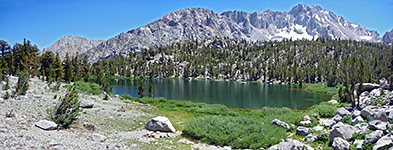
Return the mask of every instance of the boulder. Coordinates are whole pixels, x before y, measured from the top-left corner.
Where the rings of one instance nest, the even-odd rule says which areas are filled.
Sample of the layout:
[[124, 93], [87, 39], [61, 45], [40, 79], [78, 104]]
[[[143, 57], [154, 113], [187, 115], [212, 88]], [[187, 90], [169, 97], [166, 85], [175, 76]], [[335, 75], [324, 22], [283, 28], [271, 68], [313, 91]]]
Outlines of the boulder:
[[380, 88], [387, 89], [389, 89], [389, 85], [387, 80], [384, 78], [380, 79], [379, 82]]
[[303, 121], [311, 121], [311, 120], [310, 116], [306, 115], [303, 117]]
[[374, 111], [373, 111], [371, 106], [366, 106], [368, 107], [363, 108], [361, 112], [361, 116], [364, 118], [368, 118], [370, 116], [374, 114]]
[[370, 122], [369, 123], [369, 128], [372, 130], [380, 130], [384, 131], [388, 130], [388, 123], [380, 121], [381, 120], [374, 120]]
[[364, 142], [364, 140], [355, 140], [353, 143], [354, 146], [355, 144], [356, 148], [356, 149], [361, 150], [363, 149], [362, 146]]
[[393, 143], [393, 134], [392, 132], [380, 138], [376, 143], [373, 148], [373, 150], [385, 150], [389, 148], [390, 148], [390, 147]]
[[377, 97], [380, 97], [381, 95], [380, 89], [379, 88], [377, 89], [373, 89], [370, 93], [370, 95]]
[[38, 121], [36, 124], [35, 122], [35, 126], [36, 126], [44, 130], [53, 130], [57, 129], [57, 124], [54, 122], [46, 120], [42, 120]]
[[380, 85], [372, 83], [363, 83], [361, 89], [359, 91], [363, 92], [364, 91], [372, 91], [372, 90], [380, 87]]
[[361, 116], [358, 116], [350, 122], [352, 122], [352, 124], [358, 124], [363, 122], [364, 120]]
[[352, 113], [352, 118], [355, 118], [361, 115], [361, 111], [357, 110], [354, 110]]
[[335, 137], [332, 144], [332, 148], [335, 150], [349, 150], [350, 146], [350, 143], [344, 139], [340, 137], [336, 137], [336, 139]]
[[305, 126], [311, 124], [311, 121], [300, 121], [300, 123], [299, 124], [303, 126]]
[[80, 103], [80, 107], [83, 108], [93, 108], [94, 104], [92, 101], [85, 100], [81, 100]]
[[350, 140], [355, 132], [356, 130], [356, 128], [350, 125], [340, 122], [338, 123], [332, 127], [334, 129], [330, 131], [329, 137], [330, 141], [333, 141], [335, 137], [340, 137], [346, 140]]
[[272, 121], [272, 125], [275, 125], [283, 128], [287, 130], [288, 132], [290, 130], [290, 126], [288, 124], [277, 119], [275, 119]]
[[393, 121], [393, 112], [390, 112], [387, 116], [387, 118], [389, 121]]
[[330, 103], [334, 105], [338, 103], [337, 100], [331, 100], [327, 102]]
[[336, 114], [341, 116], [342, 117], [347, 115], [351, 115], [351, 114], [348, 110], [343, 107], [342, 107], [338, 109], [337, 108]]
[[360, 94], [362, 95], [359, 96], [363, 97], [367, 96], [371, 93], [367, 91], [364, 92]]
[[325, 127], [332, 127], [335, 123], [336, 125], [336, 121], [335, 121], [331, 119], [324, 121], [323, 124]]
[[368, 143], [374, 143], [379, 139], [382, 137], [383, 133], [383, 131], [379, 130], [377, 130], [365, 136], [365, 141], [366, 145]]
[[312, 129], [306, 127], [300, 126], [296, 129], [296, 134], [297, 134], [301, 135], [306, 136], [311, 133], [312, 133]]
[[384, 122], [387, 122], [387, 117], [384, 109], [375, 109], [373, 114], [368, 116], [367, 118], [369, 121], [376, 120], [380, 120]]
[[104, 142], [106, 138], [105, 136], [98, 134], [91, 134], [89, 137], [90, 140], [97, 142]]
[[367, 133], [369, 126], [367, 123], [359, 123], [361, 124], [356, 124], [355, 127], [356, 131], [355, 132], [360, 134], [364, 134]]
[[338, 115], [335, 115], [332, 119], [336, 122], [342, 122], [342, 118], [343, 119], [340, 115], [336, 114]]
[[158, 117], [153, 118], [148, 121], [145, 126], [146, 129], [153, 131], [170, 132], [176, 132], [175, 128], [173, 126], [167, 117], [158, 116]]
[[317, 136], [312, 136], [314, 135], [310, 134], [305, 137], [305, 141], [312, 143], [313, 142], [317, 140], [318, 139]]
[[304, 149], [311, 150], [315, 150], [309, 146], [302, 143], [296, 140], [289, 140], [286, 142], [282, 142], [276, 145], [270, 147], [268, 150], [306, 150]]

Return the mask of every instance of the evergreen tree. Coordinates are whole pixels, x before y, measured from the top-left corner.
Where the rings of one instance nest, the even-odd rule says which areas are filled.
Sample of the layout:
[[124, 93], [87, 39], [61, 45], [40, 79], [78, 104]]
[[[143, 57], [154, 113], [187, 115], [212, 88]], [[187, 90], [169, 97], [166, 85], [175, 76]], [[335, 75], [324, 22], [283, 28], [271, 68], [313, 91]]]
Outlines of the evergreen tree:
[[139, 85], [138, 88], [138, 94], [140, 97], [140, 98], [144, 97], [145, 93], [144, 81], [142, 80]]
[[153, 85], [154, 84], [150, 83], [149, 90], [149, 97], [153, 97], [153, 92], [154, 88], [153, 90]]

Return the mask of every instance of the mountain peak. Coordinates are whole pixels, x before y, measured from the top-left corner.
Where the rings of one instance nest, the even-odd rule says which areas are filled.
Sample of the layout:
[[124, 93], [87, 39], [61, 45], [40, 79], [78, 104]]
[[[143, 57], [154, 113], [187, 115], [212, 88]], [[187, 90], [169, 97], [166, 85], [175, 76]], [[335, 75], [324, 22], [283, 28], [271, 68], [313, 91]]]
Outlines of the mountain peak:
[[68, 52], [71, 55], [73, 55], [77, 53], [81, 53], [80, 54], [85, 52], [91, 48], [103, 42], [105, 40], [94, 40], [87, 38], [74, 36], [70, 35], [67, 35], [62, 37], [52, 45], [43, 49], [43, 52], [48, 51], [52, 51], [55, 53], [60, 53], [58, 54], [62, 57], [60, 58], [64, 58], [66, 53]]
[[289, 11], [290, 14], [294, 14], [295, 15], [301, 13], [305, 13], [309, 12], [313, 13], [318, 12], [322, 10], [323, 10], [320, 6], [314, 5], [308, 6], [304, 4], [299, 4], [295, 6]]
[[393, 29], [389, 32], [387, 32], [383, 35], [382, 40], [382, 41], [386, 43], [390, 43], [393, 42]]

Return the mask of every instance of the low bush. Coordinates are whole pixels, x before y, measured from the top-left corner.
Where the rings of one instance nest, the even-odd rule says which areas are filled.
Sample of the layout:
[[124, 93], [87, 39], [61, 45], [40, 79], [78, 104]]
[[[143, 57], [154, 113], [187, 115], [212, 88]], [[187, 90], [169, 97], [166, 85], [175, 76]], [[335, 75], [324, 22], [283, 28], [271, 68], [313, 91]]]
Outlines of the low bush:
[[10, 95], [7, 91], [2, 97], [4, 99], [9, 99]]
[[[96, 83], [80, 81], [76, 81], [78, 82], [75, 82], [76, 89], [80, 91], [80, 92], [94, 94], [92, 95], [97, 95], [102, 93], [105, 91], [101, 90], [101, 86]], [[64, 85], [63, 88], [67, 88], [71, 85]]]
[[126, 99], [131, 100], [133, 99], [133, 97], [127, 94], [122, 95], [121, 96], [120, 95], [121, 99], [126, 100]]
[[312, 113], [316, 113], [317, 114], [321, 117], [324, 118], [333, 117], [338, 108], [335, 106], [331, 104], [327, 103], [321, 103], [321, 104], [314, 106], [313, 110], [311, 110]]
[[266, 148], [271, 146], [277, 144], [286, 138], [286, 133], [285, 129], [276, 126], [272, 126], [269, 124], [264, 124], [262, 120], [258, 117], [244, 116], [202, 116], [193, 119], [186, 123], [183, 132], [183, 136], [189, 137], [200, 140], [207, 143], [222, 146], [230, 146], [233, 148], [244, 148], [257, 149], [262, 147]]
[[53, 121], [57, 124], [60, 126], [58, 127], [66, 128], [70, 125], [76, 120], [79, 115], [80, 110], [79, 106], [80, 102], [79, 100], [78, 93], [75, 89], [76, 89], [74, 85], [71, 85], [68, 89], [68, 93], [63, 97], [59, 97], [60, 102], [49, 112], [49, 119]]
[[9, 78], [7, 77], [5, 77], [6, 85], [5, 83], [2, 87], [3, 90], [7, 90], [10, 89], [9, 82]]

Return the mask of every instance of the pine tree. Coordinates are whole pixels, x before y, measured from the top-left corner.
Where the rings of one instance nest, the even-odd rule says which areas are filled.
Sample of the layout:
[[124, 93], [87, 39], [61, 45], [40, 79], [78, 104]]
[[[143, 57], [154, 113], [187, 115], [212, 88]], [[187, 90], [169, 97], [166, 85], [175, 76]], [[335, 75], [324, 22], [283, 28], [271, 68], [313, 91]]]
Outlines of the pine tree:
[[140, 97], [140, 98], [144, 97], [145, 93], [144, 81], [141, 81], [138, 87], [138, 94]]
[[153, 92], [154, 88], [153, 90], [153, 85], [154, 84], [150, 83], [149, 90], [149, 97], [153, 97]]

